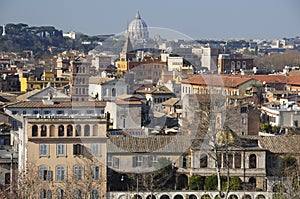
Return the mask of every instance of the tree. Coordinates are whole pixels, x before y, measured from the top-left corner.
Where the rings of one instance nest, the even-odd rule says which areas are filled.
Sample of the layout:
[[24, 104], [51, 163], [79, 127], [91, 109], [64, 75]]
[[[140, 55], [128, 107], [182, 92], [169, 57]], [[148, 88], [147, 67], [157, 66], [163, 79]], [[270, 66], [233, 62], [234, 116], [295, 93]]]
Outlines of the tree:
[[[227, 131], [223, 131], [225, 132], [224, 142], [218, 142], [217, 136], [218, 132], [222, 131], [225, 121], [226, 111], [227, 107], [226, 102], [226, 96], [217, 94], [206, 95], [200, 94], [202, 95], [186, 95], [183, 100], [184, 112], [184, 118], [182, 122], [182, 129], [188, 129], [188, 133], [191, 134], [195, 133], [195, 138], [193, 143], [201, 143], [201, 150], [206, 151], [214, 161], [216, 172], [217, 185], [214, 190], [218, 190], [220, 199], [221, 198], [227, 197], [229, 190], [229, 163], [225, 164], [227, 172], [226, 177], [228, 185], [224, 195], [222, 188], [222, 181], [224, 181], [221, 176], [221, 171], [220, 167], [221, 163], [219, 162], [218, 155], [220, 151], [225, 149], [225, 153], [228, 160], [228, 136]], [[189, 113], [194, 113], [190, 115]]]
[[[242, 181], [239, 177], [235, 176], [234, 177], [230, 177], [230, 183], [229, 187], [230, 187], [229, 189], [233, 191], [237, 191], [242, 189]], [[225, 182], [224, 185], [223, 190], [226, 190], [227, 184], [227, 182]]]
[[273, 191], [278, 192], [275, 194], [277, 198], [284, 198], [282, 197], [295, 199], [300, 197], [300, 184], [298, 176], [299, 176], [300, 171], [298, 163], [296, 158], [289, 155], [283, 157], [281, 161], [279, 172], [279, 174], [281, 177], [282, 182], [275, 187]]
[[189, 182], [189, 186], [190, 190], [202, 190], [204, 189], [205, 177], [198, 175], [193, 175], [192, 177], [191, 175]]

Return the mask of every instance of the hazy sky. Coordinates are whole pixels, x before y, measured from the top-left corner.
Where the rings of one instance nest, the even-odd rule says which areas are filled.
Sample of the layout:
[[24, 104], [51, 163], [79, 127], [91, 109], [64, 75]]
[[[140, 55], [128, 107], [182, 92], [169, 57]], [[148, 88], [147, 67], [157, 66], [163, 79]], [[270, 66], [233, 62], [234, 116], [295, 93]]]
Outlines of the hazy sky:
[[110, 34], [115, 34], [124, 31], [126, 27], [135, 16], [136, 11], [139, 10], [143, 19], [144, 19], [149, 27], [160, 27], [175, 30], [196, 39], [200, 38], [223, 39], [237, 38], [266, 39], [300, 36], [300, 0], [188, 0], [184, 1], [170, 0], [88, 0], [81, 1], [75, 0], [0, 0], [0, 24], [11, 23], [25, 23], [29, 25], [52, 25], [65, 32], [72, 31], [82, 32], [89, 35]]

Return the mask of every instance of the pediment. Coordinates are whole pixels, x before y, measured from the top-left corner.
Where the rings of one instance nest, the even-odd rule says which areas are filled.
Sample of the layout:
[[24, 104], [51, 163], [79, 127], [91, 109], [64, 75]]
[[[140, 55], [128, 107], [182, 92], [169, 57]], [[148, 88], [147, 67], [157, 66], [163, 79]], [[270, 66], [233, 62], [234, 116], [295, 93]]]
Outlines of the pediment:
[[27, 98], [28, 101], [39, 101], [48, 99], [50, 96], [53, 100], [64, 101], [70, 101], [70, 96], [69, 96], [65, 94], [60, 92], [54, 88], [52, 87], [47, 87], [32, 95]]

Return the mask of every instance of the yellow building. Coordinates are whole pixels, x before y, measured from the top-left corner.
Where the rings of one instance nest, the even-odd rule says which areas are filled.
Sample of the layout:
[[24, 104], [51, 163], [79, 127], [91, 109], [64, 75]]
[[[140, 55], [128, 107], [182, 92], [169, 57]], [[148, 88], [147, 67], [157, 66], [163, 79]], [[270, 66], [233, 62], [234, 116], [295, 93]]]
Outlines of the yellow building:
[[22, 92], [26, 92], [27, 90], [27, 78], [23, 78], [25, 77], [21, 78], [20, 79], [20, 91]]
[[[48, 93], [48, 99], [40, 101], [25, 101], [16, 103], [7, 107], [5, 111], [15, 119], [15, 124], [22, 125], [16, 133], [18, 134], [19, 164], [19, 171], [24, 174], [20, 179], [19, 189], [22, 190], [20, 198], [46, 198], [106, 198], [106, 185], [107, 181], [106, 176], [106, 127], [107, 121], [104, 112], [106, 102], [95, 102], [91, 101], [85, 102], [57, 101], [52, 93]], [[47, 94], [42, 91], [35, 93], [34, 97], [38, 99]], [[44, 89], [46, 92], [50, 89]]]

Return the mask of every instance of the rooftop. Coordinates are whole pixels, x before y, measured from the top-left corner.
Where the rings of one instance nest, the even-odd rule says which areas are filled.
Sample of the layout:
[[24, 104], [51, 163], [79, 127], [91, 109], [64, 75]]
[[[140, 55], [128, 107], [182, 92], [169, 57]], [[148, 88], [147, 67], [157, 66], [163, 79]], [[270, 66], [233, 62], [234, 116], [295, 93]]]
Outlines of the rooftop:
[[300, 140], [300, 136], [296, 135], [292, 135], [294, 136], [274, 136], [260, 137], [259, 140], [259, 144], [261, 147], [266, 149], [273, 153], [297, 153], [297, 154], [300, 153], [300, 144], [299, 146]]
[[182, 80], [182, 83], [192, 84], [196, 85], [215, 86], [233, 87], [237, 87], [251, 80], [253, 80], [253, 78], [242, 76], [233, 76], [215, 75], [196, 75], [194, 76], [184, 80]]

